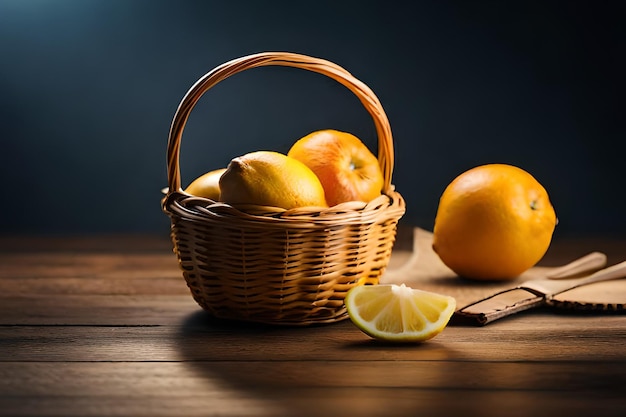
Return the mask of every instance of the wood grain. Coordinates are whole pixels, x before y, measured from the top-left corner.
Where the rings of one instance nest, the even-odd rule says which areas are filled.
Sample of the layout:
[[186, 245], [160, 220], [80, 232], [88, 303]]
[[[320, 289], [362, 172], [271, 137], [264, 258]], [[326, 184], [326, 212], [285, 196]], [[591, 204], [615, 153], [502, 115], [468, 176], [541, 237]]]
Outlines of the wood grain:
[[[131, 315], [138, 322], [122, 326], [118, 324], [87, 324], [35, 326], [0, 326], [0, 339], [2, 343], [0, 361], [18, 360], [23, 361], [156, 361], [241, 360], [256, 361], [303, 360], [310, 361], [329, 360], [338, 361], [346, 359], [364, 361], [379, 357], [385, 360], [456, 361], [487, 361], [491, 362], [522, 361], [625, 361], [626, 327], [622, 316], [601, 317], [602, 322], [592, 327], [588, 316], [555, 317], [547, 313], [538, 313], [483, 327], [449, 326], [436, 338], [422, 345], [397, 346], [376, 342], [362, 333], [348, 321], [314, 328], [280, 328], [222, 323], [215, 325], [200, 312], [179, 318], [179, 324], [163, 325], [151, 324], [155, 319], [137, 320], [139, 314]], [[117, 318], [108, 318], [111, 323]], [[21, 349], [27, 344], [30, 349]]]
[[[50, 238], [28, 242], [0, 252], [0, 416], [318, 416], [323, 415], [392, 416], [551, 416], [566, 413], [574, 415], [623, 416], [626, 408], [626, 315], [569, 312], [546, 309], [520, 314], [481, 328], [450, 324], [438, 337], [420, 345], [391, 345], [371, 340], [348, 321], [329, 325], [293, 328], [229, 322], [212, 319], [194, 303], [178, 269], [174, 255], [161, 238], [103, 239], [74, 238], [60, 243]], [[595, 242], [577, 241], [561, 250], [558, 260], [569, 260], [596, 249]], [[411, 252], [399, 250], [394, 254], [389, 279], [404, 276], [403, 266], [414, 256]], [[424, 269], [420, 265], [408, 278], [424, 285]], [[461, 294], [462, 287], [445, 280], [444, 287]], [[466, 294], [493, 290], [488, 287], [464, 289]], [[544, 265], [561, 264], [547, 257]]]

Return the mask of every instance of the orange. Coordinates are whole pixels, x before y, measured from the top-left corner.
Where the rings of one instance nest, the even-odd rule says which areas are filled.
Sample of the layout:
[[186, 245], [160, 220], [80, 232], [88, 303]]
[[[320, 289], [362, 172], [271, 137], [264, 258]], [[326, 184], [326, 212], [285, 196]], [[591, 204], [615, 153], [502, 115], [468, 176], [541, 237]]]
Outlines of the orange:
[[440, 199], [433, 230], [433, 248], [443, 262], [459, 276], [480, 280], [502, 280], [513, 279], [536, 264], [545, 254], [550, 244], [557, 221], [556, 215], [546, 190], [531, 174], [521, 168], [505, 164], [488, 164], [473, 168], [456, 177], [445, 189]]
[[212, 199], [210, 200], [218, 201], [220, 197], [219, 179], [226, 170], [225, 168], [221, 168], [206, 173], [197, 178], [189, 184], [189, 185], [184, 191], [192, 195]]
[[219, 181], [220, 193], [220, 200], [232, 205], [248, 205], [269, 206], [287, 209], [312, 206], [319, 207], [327, 207], [324, 195], [324, 190], [317, 176], [305, 165], [301, 162], [284, 154], [272, 151], [256, 151], [232, 159]]
[[295, 158], [307, 165], [318, 177], [325, 191], [326, 200], [330, 206], [349, 201], [359, 201], [368, 202], [381, 195], [383, 183], [383, 175], [377, 159], [360, 139], [350, 133], [328, 129], [313, 132], [295, 142], [289, 151], [288, 156]]

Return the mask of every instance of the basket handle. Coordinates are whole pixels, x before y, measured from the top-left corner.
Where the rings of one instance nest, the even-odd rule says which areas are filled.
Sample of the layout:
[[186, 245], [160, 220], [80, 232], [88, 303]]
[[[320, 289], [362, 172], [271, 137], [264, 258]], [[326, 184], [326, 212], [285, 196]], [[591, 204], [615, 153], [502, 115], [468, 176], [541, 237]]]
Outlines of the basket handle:
[[281, 52], [263, 52], [235, 59], [218, 66], [199, 79], [189, 90], [183, 98], [176, 112], [169, 132], [167, 156], [168, 179], [169, 193], [176, 191], [181, 192], [181, 181], [179, 160], [180, 156], [180, 145], [184, 127], [192, 110], [203, 94], [219, 82], [237, 73], [250, 68], [275, 65], [299, 68], [323, 74], [339, 82], [355, 94], [372, 117], [376, 128], [378, 139], [378, 161], [383, 174], [383, 193], [392, 191], [391, 180], [394, 161], [393, 141], [390, 125], [387, 117], [379, 100], [369, 87], [354, 77], [347, 71], [341, 67], [329, 61], [300, 54]]

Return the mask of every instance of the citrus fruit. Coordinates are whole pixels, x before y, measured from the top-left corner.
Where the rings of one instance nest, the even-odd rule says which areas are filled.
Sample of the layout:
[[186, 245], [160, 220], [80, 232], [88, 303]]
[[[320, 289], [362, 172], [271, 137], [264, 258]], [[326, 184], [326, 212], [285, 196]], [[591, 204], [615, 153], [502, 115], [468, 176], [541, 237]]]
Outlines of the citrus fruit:
[[454, 179], [445, 189], [440, 199], [433, 230], [433, 249], [444, 263], [457, 274], [463, 277], [480, 280], [502, 280], [513, 279], [536, 264], [544, 255], [550, 244], [557, 221], [556, 215], [546, 190], [531, 174], [521, 168], [506, 164], [487, 164], [467, 170]]
[[397, 342], [420, 342], [433, 338], [445, 328], [456, 308], [456, 302], [453, 297], [412, 288], [405, 285], [385, 284], [377, 285], [362, 285], [354, 287], [347, 292], [345, 299], [345, 303], [350, 319], [358, 328], [371, 337], [382, 340]]
[[215, 201], [219, 200], [220, 196], [219, 179], [226, 170], [226, 168], [221, 168], [205, 173], [191, 182], [185, 190], [189, 194], [200, 197], [208, 198]]
[[295, 158], [307, 165], [318, 177], [324, 188], [326, 200], [330, 206], [349, 201], [361, 201], [368, 202], [381, 195], [383, 183], [383, 175], [377, 159], [360, 139], [350, 133], [328, 129], [313, 132], [296, 141], [288, 152], [288, 156]]
[[219, 181], [220, 193], [220, 200], [232, 205], [248, 205], [269, 206], [287, 209], [310, 206], [327, 207], [322, 186], [316, 175], [303, 163], [282, 153], [271, 151], [256, 151], [232, 159]]

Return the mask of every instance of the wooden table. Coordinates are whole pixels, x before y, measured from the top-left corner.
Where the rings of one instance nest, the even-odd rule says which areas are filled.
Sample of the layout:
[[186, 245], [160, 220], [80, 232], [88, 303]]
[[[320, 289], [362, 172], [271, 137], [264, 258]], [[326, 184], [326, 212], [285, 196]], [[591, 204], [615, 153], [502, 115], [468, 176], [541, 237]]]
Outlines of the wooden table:
[[[0, 238], [0, 416], [271, 416], [542, 416], [555, 415], [626, 416], [626, 315], [572, 314], [545, 309], [521, 314], [481, 327], [449, 325], [439, 336], [421, 345], [396, 346], [373, 341], [346, 320], [337, 324], [298, 328], [226, 323], [211, 319], [193, 302], [180, 273], [167, 236], [104, 236], [89, 238]], [[556, 240], [541, 265], [556, 265], [595, 249], [607, 252], [610, 264], [626, 259], [626, 239]], [[401, 267], [412, 257], [400, 237], [389, 270]]]

